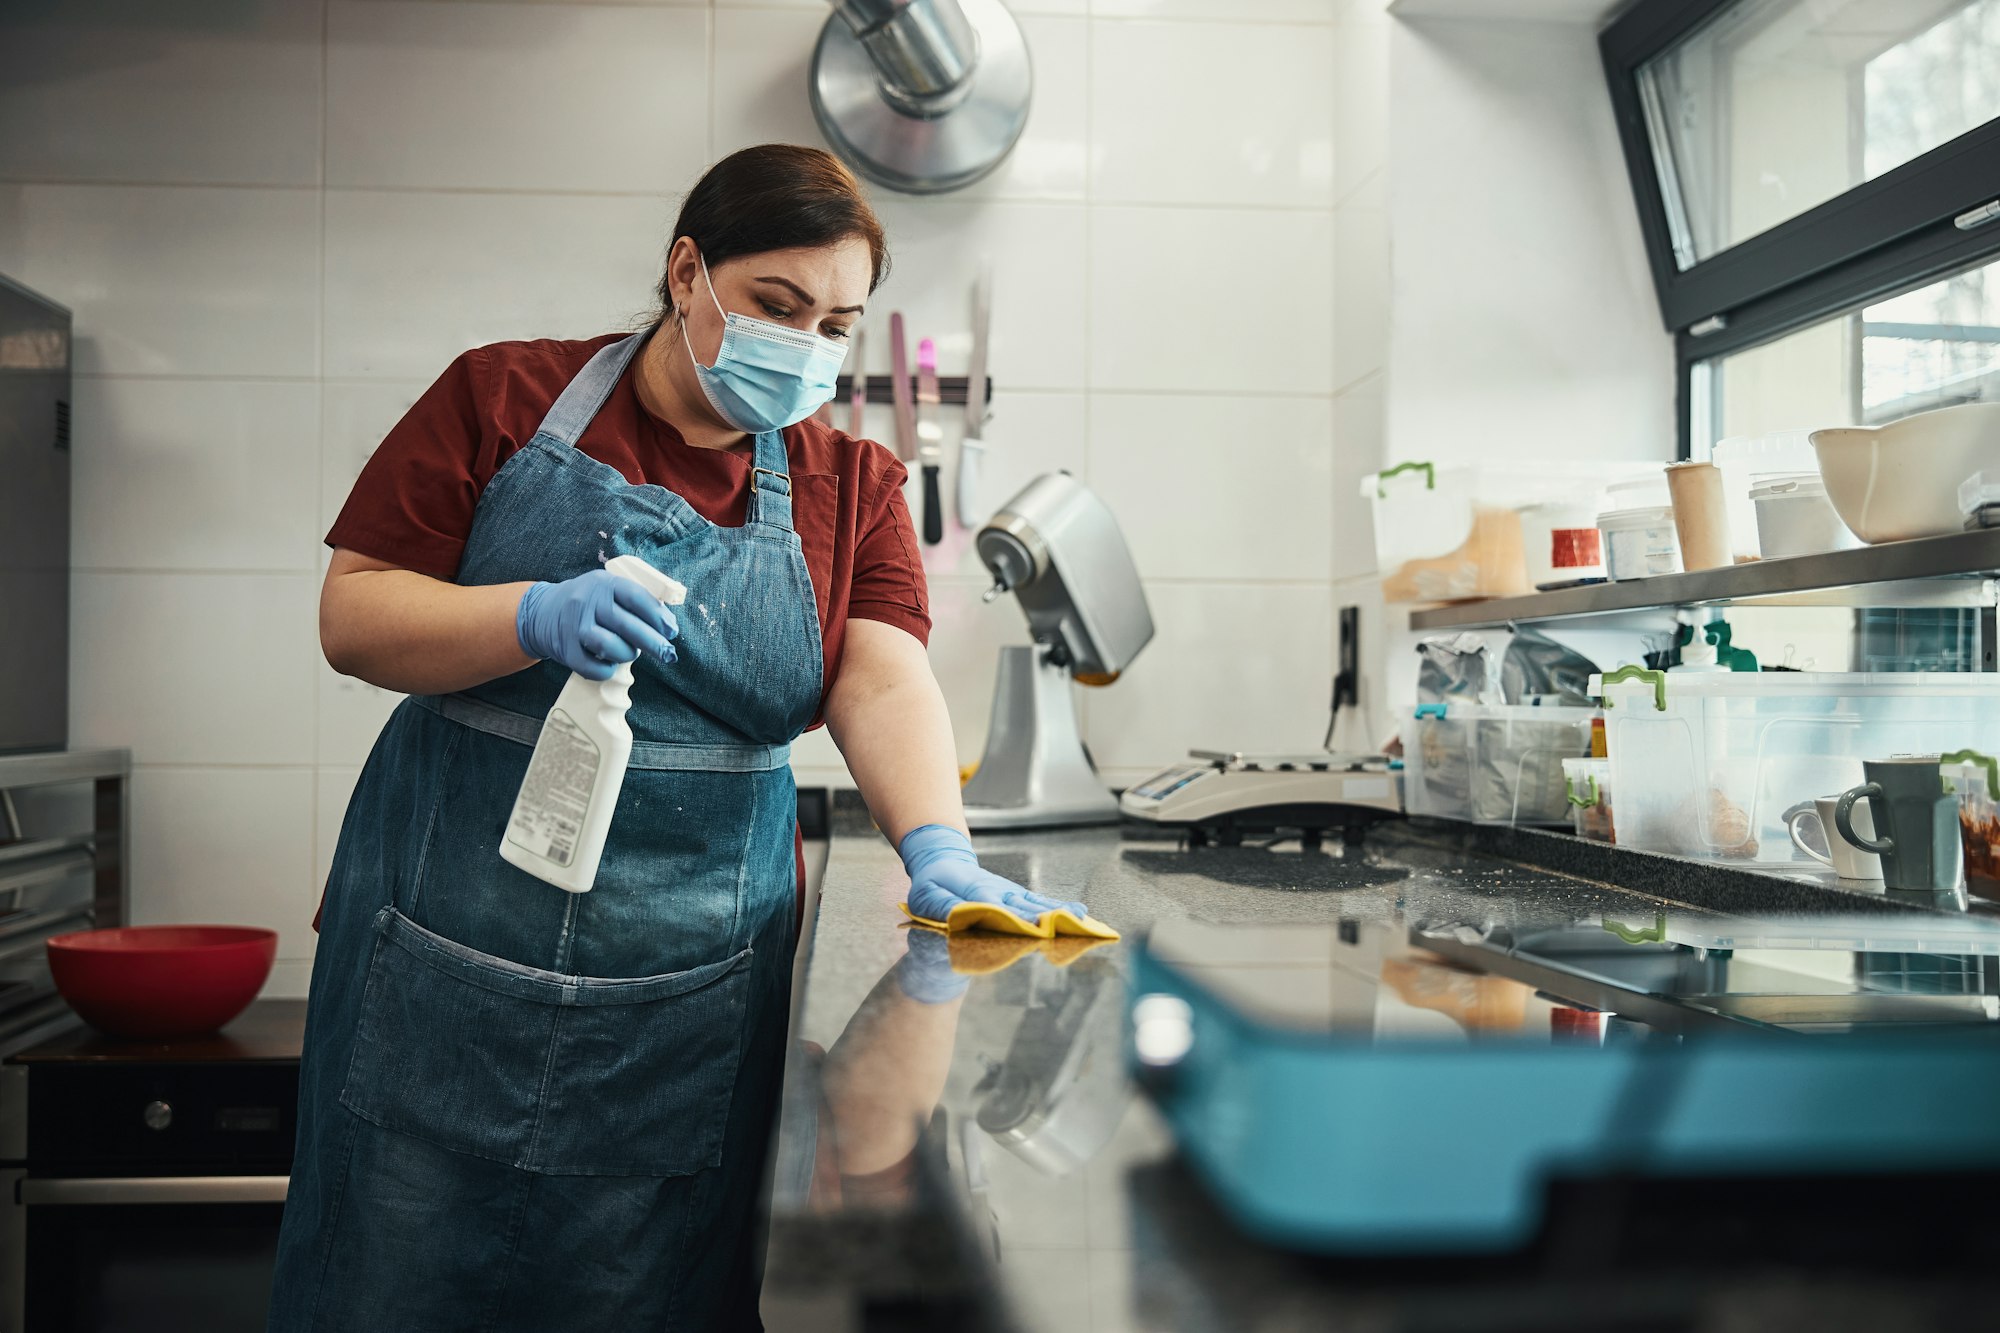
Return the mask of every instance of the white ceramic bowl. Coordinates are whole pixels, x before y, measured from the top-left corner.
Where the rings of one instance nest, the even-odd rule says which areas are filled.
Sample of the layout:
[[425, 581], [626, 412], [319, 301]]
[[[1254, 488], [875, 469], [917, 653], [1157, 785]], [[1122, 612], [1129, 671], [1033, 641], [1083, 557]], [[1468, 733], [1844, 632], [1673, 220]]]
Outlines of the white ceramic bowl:
[[2000, 403], [1969, 403], [1920, 414], [1877, 428], [1823, 429], [1810, 433], [1829, 499], [1842, 520], [1858, 536], [1871, 544], [1961, 532], [1965, 523], [1957, 502], [1957, 487], [1979, 470], [2000, 469]]

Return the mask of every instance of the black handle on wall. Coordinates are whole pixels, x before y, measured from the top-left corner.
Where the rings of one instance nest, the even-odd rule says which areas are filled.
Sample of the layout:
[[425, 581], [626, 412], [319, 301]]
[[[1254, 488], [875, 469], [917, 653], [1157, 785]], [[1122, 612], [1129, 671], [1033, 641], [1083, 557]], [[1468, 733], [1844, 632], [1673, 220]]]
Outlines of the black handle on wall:
[[943, 523], [938, 464], [925, 464], [923, 468], [923, 539], [927, 545], [938, 545], [943, 537]]
[[[876, 405], [890, 405], [894, 403], [894, 375], [867, 375], [864, 381], [865, 402]], [[966, 376], [940, 376], [937, 380], [941, 405], [963, 405], [967, 402], [970, 383]], [[845, 402], [851, 396], [852, 376], [840, 375], [836, 381], [835, 397]], [[991, 402], [995, 385], [992, 377], [987, 376], [984, 400]], [[914, 399], [916, 376], [912, 373], [908, 378]]]

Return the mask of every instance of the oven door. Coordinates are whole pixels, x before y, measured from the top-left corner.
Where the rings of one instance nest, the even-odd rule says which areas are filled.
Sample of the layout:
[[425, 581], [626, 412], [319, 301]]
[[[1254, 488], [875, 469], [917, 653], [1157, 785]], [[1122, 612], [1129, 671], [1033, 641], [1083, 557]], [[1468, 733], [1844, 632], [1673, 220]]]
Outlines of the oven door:
[[280, 1175], [27, 1178], [17, 1186], [26, 1216], [27, 1242], [25, 1296], [27, 1333], [154, 1333], [170, 1328], [200, 1329], [207, 1333], [263, 1333], [287, 1177]]

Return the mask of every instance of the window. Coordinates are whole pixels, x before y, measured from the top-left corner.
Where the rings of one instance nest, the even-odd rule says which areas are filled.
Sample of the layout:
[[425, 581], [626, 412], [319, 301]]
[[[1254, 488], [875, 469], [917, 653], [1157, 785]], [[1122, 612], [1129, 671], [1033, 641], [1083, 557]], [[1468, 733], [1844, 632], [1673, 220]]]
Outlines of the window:
[[1790, 0], [1748, 0], [1722, 9], [1675, 45], [1639, 66], [1636, 78], [1678, 270], [1683, 270], [1878, 177], [2000, 115], [2000, 0], [1854, 0], [1833, 4]]
[[1681, 452], [1690, 456], [1724, 435], [1843, 423], [1877, 424], [1928, 407], [1999, 395], [2000, 391], [2000, 0], [1638, 0], [1603, 31], [1600, 42], [1664, 322], [1675, 333], [1681, 380]]
[[1839, 425], [1879, 425], [1922, 411], [1969, 401], [2000, 401], [2000, 261], [1989, 261], [1918, 288], [1831, 316], [1758, 345], [1696, 362], [1693, 368], [1696, 399], [1704, 407], [1695, 423], [1692, 453], [1701, 457], [1717, 439]]

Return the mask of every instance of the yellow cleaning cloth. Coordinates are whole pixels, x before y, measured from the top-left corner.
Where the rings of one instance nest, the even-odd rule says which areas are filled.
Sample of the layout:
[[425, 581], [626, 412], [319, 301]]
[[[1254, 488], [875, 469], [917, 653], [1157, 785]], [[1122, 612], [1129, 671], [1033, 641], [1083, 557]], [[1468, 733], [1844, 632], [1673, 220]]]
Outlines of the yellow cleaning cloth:
[[1000, 935], [987, 932], [970, 932], [948, 937], [947, 946], [951, 969], [955, 973], [968, 976], [981, 976], [995, 974], [1011, 966], [1028, 954], [1038, 951], [1047, 941], [1015, 935]]
[[1038, 948], [1042, 956], [1055, 967], [1065, 967], [1090, 951], [1113, 943], [1111, 939], [1096, 937], [1071, 935], [1057, 937], [1039, 943]]
[[966, 902], [953, 907], [944, 921], [922, 918], [911, 912], [906, 902], [901, 908], [913, 922], [954, 935], [968, 931], [982, 931], [1049, 940], [1057, 936], [1078, 936], [1115, 941], [1121, 937], [1116, 930], [1089, 916], [1079, 916], [1064, 909], [1056, 909], [1043, 913], [1039, 921], [1030, 921], [997, 904]]
[[[1029, 954], [1038, 953], [1053, 966], [1066, 967], [1087, 952], [1111, 943], [1107, 939], [1082, 936], [1064, 936], [1047, 939], [985, 931], [964, 931], [947, 937], [948, 955], [953, 972], [968, 976], [983, 976], [998, 973], [1013, 965]], [[909, 928], [936, 930], [912, 921]]]

